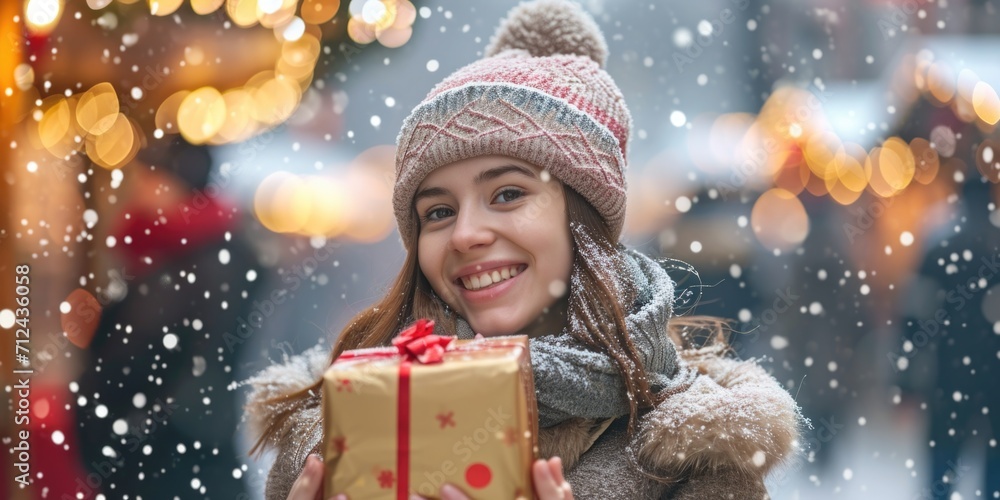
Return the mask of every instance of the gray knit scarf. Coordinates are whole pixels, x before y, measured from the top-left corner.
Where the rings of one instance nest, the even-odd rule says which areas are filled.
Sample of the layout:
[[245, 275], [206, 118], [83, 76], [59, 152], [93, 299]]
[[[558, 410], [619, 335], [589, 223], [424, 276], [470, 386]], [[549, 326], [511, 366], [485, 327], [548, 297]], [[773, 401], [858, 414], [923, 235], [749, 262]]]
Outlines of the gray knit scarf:
[[[567, 327], [559, 335], [546, 335], [530, 339], [529, 344], [541, 427], [550, 427], [573, 417], [593, 419], [614, 418], [629, 414], [630, 408], [625, 384], [613, 360], [608, 356], [591, 350], [571, 336]], [[667, 325], [672, 312], [674, 297], [674, 282], [656, 261], [634, 250], [626, 250], [624, 255], [638, 293], [637, 298], [626, 318], [628, 332], [648, 374], [651, 389], [655, 391], [675, 389], [688, 383], [693, 373], [679, 366], [675, 347], [667, 334]], [[467, 321], [457, 316], [457, 338], [472, 339], [475, 335]]]

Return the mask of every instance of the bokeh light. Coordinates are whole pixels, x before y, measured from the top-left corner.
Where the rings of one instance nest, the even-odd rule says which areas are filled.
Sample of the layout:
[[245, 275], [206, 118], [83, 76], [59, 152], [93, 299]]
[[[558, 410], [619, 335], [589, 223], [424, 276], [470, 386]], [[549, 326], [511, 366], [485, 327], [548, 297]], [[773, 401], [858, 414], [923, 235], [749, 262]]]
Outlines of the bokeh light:
[[990, 125], [995, 125], [1000, 119], [1000, 99], [994, 89], [988, 83], [980, 81], [974, 86], [972, 102], [976, 113], [980, 119]]
[[754, 203], [751, 214], [751, 225], [754, 233], [760, 243], [768, 249], [782, 251], [796, 247], [804, 241], [809, 232], [809, 219], [804, 207], [799, 199], [793, 194], [783, 189], [775, 188], [765, 192]]
[[62, 15], [63, 9], [63, 0], [27, 0], [24, 7], [26, 26], [34, 33], [40, 35], [45, 35], [52, 31]]
[[121, 167], [133, 158], [138, 151], [139, 141], [136, 131], [128, 117], [119, 112], [108, 130], [100, 134], [89, 136], [86, 143], [86, 150], [89, 158], [97, 164], [105, 168], [112, 169]]
[[914, 181], [924, 185], [930, 184], [938, 174], [940, 164], [940, 160], [937, 152], [926, 139], [920, 138], [914, 138], [910, 143], [910, 148], [915, 160], [915, 164]]
[[200, 15], [207, 15], [212, 13], [219, 9], [225, 2], [225, 0], [191, 0], [191, 6], [193, 11]]
[[238, 26], [246, 28], [258, 24], [258, 5], [257, 0], [226, 0], [226, 12], [230, 19]]
[[202, 87], [187, 95], [180, 104], [177, 114], [178, 128], [183, 137], [192, 144], [202, 144], [208, 142], [222, 127], [227, 117], [225, 100], [219, 91], [212, 87]]
[[155, 16], [168, 16], [174, 13], [184, 2], [184, 0], [148, 0], [150, 11], [151, 14]]
[[184, 90], [175, 93], [166, 98], [159, 106], [155, 115], [155, 125], [158, 129], [168, 133], [178, 133], [177, 120], [177, 114], [182, 102], [192, 92]]
[[81, 96], [76, 109], [76, 119], [80, 127], [89, 134], [101, 134], [108, 130], [115, 122], [119, 109], [119, 102], [113, 86], [109, 83], [103, 82], [92, 87]]
[[303, 0], [302, 5], [300, 10], [300, 14], [305, 22], [318, 25], [328, 22], [335, 16], [340, 6], [340, 0]]

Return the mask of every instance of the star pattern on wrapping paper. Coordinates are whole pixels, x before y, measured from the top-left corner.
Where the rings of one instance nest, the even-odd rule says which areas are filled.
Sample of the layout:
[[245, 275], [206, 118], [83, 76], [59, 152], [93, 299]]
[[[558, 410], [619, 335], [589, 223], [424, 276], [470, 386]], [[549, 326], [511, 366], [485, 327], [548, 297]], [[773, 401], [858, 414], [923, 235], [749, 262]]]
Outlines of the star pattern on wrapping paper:
[[448, 412], [443, 412], [439, 413], [436, 417], [439, 421], [440, 428], [443, 429], [447, 427], [455, 427], [456, 425], [454, 419], [454, 414], [453, 410]]
[[395, 478], [394, 473], [390, 470], [383, 470], [378, 473], [377, 479], [380, 487], [384, 489], [392, 489], [395, 483]]
[[341, 392], [344, 391], [349, 392], [353, 392], [353, 387], [350, 379], [342, 379], [338, 380], [339, 383], [336, 388], [337, 392]]
[[338, 454], [343, 454], [347, 450], [346, 439], [344, 436], [339, 436], [333, 438], [334, 447]]

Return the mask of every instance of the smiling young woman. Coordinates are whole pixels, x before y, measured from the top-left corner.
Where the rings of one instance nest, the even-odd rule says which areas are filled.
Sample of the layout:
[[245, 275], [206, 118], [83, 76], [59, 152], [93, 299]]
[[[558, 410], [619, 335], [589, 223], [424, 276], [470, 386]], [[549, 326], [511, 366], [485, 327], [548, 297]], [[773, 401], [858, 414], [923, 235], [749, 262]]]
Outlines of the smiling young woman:
[[[657, 261], [620, 244], [626, 197], [624, 172], [631, 119], [620, 91], [602, 67], [608, 49], [594, 22], [579, 7], [564, 0], [541, 0], [516, 8], [501, 27], [482, 60], [462, 68], [435, 87], [405, 121], [398, 140], [393, 206], [407, 257], [385, 296], [355, 317], [338, 336], [332, 352], [312, 351], [255, 377], [248, 412], [261, 435], [255, 450], [272, 447], [280, 451], [268, 479], [267, 498], [312, 498], [322, 468], [306, 455], [317, 452], [322, 436], [319, 390], [322, 371], [345, 350], [384, 346], [417, 318], [428, 318], [458, 338], [520, 334], [528, 335], [539, 419], [539, 460], [532, 468], [538, 498], [765, 498], [764, 476], [793, 453], [801, 417], [793, 400], [759, 365], [725, 357], [725, 342], [696, 347], [690, 340], [697, 331], [721, 340], [726, 324], [722, 319], [673, 316], [674, 282]], [[443, 498], [465, 498], [457, 488], [444, 488]]]

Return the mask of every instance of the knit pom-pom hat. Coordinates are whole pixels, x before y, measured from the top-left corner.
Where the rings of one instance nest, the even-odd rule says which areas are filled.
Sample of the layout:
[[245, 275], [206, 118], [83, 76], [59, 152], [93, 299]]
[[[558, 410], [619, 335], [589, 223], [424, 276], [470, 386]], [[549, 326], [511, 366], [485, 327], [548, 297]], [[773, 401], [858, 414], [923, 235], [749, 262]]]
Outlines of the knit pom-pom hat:
[[413, 201], [417, 187], [430, 172], [441, 166], [477, 156], [502, 155], [517, 158], [548, 170], [551, 174], [583, 196], [597, 209], [617, 239], [621, 232], [625, 214], [625, 172], [631, 117], [619, 88], [602, 68], [608, 52], [605, 40], [594, 20], [577, 5], [567, 0], [538, 0], [515, 7], [501, 24], [481, 60], [465, 66], [437, 85], [406, 119], [397, 140], [396, 179], [393, 196], [394, 211], [405, 248], [412, 249], [411, 230], [418, 224]]

